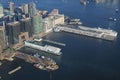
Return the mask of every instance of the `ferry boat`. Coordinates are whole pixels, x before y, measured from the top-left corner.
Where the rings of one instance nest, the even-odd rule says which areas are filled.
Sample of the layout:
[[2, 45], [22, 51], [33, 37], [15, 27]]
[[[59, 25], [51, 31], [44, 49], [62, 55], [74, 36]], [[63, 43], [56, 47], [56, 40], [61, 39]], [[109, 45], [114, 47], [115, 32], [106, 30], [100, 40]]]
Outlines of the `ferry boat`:
[[117, 9], [119, 8], [115, 9], [116, 13], [118, 13], [119, 9]]

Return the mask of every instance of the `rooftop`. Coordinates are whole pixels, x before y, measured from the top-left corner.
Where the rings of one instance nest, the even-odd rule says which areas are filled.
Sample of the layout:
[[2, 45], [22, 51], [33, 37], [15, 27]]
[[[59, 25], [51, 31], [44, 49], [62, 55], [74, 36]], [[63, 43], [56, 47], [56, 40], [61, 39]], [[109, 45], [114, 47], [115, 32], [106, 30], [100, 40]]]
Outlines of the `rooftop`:
[[12, 25], [10, 26], [18, 24], [20, 22], [17, 21], [13, 21], [15, 22], [11, 22], [6, 25]]
[[32, 19], [30, 18], [23, 18], [25, 19], [21, 19], [21, 21], [26, 21]]
[[59, 18], [64, 16], [64, 14], [58, 14], [60, 15], [50, 16], [49, 16], [43, 19], [47, 21], [48, 20], [59, 19]]
[[64, 16], [63, 14], [58, 14], [60, 15], [56, 15], [55, 14], [54, 19], [57, 19]]

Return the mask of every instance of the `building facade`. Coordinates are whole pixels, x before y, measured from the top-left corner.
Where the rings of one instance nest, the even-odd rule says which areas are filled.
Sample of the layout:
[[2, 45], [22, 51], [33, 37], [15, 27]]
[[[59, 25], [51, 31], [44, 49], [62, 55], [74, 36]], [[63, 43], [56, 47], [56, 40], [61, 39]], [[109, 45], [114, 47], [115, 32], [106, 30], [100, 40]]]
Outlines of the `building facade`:
[[28, 4], [23, 4], [22, 7], [22, 11], [24, 14], [28, 14]]
[[26, 19], [21, 19], [20, 22], [21, 28], [20, 26], [21, 32], [28, 32], [29, 37], [32, 37], [33, 35], [33, 29], [31, 21], [31, 18], [24, 18]]
[[52, 31], [52, 29], [54, 25], [54, 20], [50, 17], [46, 17], [43, 22], [44, 29], [43, 27], [44, 31], [44, 32], [48, 32]]
[[38, 34], [42, 32], [43, 32], [43, 25], [42, 16], [39, 14], [37, 14], [33, 16], [32, 19], [33, 32], [33, 34]]
[[4, 10], [4, 15], [6, 16], [10, 16], [11, 14], [9, 10], [5, 9]]
[[7, 40], [6, 35], [5, 26], [3, 22], [3, 26], [0, 26], [0, 52], [4, 51], [2, 50], [5, 49], [7, 48]]
[[28, 4], [28, 11], [30, 15], [30, 17], [34, 16], [37, 12], [36, 8], [36, 4], [32, 2]]
[[3, 7], [0, 3], [0, 18], [4, 16]]
[[53, 17], [54, 21], [54, 25], [60, 24], [64, 24], [64, 15], [60, 14], [58, 15], [56, 15]]
[[15, 9], [14, 4], [15, 3], [11, 2], [9, 4], [10, 11], [12, 15], [14, 12], [14, 7]]
[[11, 46], [15, 44], [19, 43], [19, 35], [21, 31], [20, 30], [20, 22], [16, 21], [14, 22], [12, 22], [7, 24], [8, 36], [8, 40], [9, 46]]
[[64, 15], [58, 14], [59, 15], [49, 16], [45, 18], [44, 18], [43, 22], [44, 30], [45, 32], [49, 32], [53, 30], [52, 29], [57, 25], [60, 24], [64, 24]]
[[19, 44], [17, 45], [18, 47], [24, 45], [24, 41], [29, 40], [29, 37], [28, 32], [21, 32], [19, 36]]

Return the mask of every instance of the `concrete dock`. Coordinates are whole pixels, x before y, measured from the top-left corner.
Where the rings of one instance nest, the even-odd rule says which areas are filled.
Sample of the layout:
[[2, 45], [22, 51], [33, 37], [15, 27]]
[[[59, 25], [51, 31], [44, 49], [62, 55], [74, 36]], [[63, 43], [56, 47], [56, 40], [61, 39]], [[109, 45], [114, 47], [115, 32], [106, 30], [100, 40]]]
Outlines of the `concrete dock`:
[[49, 40], [44, 39], [43, 41], [54, 44], [62, 46], [66, 46], [66, 44], [62, 43]]
[[20, 66], [14, 69], [9, 72], [8, 73], [8, 74], [12, 74], [21, 69], [23, 67]]
[[[80, 26], [80, 28], [73, 28], [73, 27], [64, 26], [64, 25], [63, 26], [58, 26], [58, 28], [60, 31], [69, 32], [69, 33], [74, 33], [74, 34], [85, 35], [85, 36], [93, 37], [94, 38], [104, 39], [104, 40], [114, 41], [116, 38], [117, 37], [117, 32], [116, 31], [110, 30], [109, 29], [102, 29], [102, 28], [90, 28], [90, 27]], [[81, 29], [82, 28], [82, 29]]]

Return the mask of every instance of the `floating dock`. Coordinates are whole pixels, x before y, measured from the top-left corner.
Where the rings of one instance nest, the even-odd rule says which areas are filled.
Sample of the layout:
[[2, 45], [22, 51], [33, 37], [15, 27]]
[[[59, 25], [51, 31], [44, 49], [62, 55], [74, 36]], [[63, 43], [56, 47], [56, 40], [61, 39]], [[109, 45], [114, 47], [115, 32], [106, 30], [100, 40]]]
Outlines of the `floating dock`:
[[111, 41], [115, 40], [117, 36], [117, 32], [109, 29], [96, 28], [92, 28], [83, 26], [79, 26], [78, 28], [73, 28], [65, 26], [58, 26], [58, 29], [61, 31], [72, 33], [76, 34], [83, 35], [91, 37], [98, 38], [106, 40], [110, 40]]
[[45, 40], [47, 39], [43, 40], [43, 41], [54, 44], [62, 46], [66, 46], [66, 44], [62, 43], [49, 40]]
[[9, 72], [8, 73], [8, 74], [12, 74], [21, 69], [21, 66], [18, 67]]

